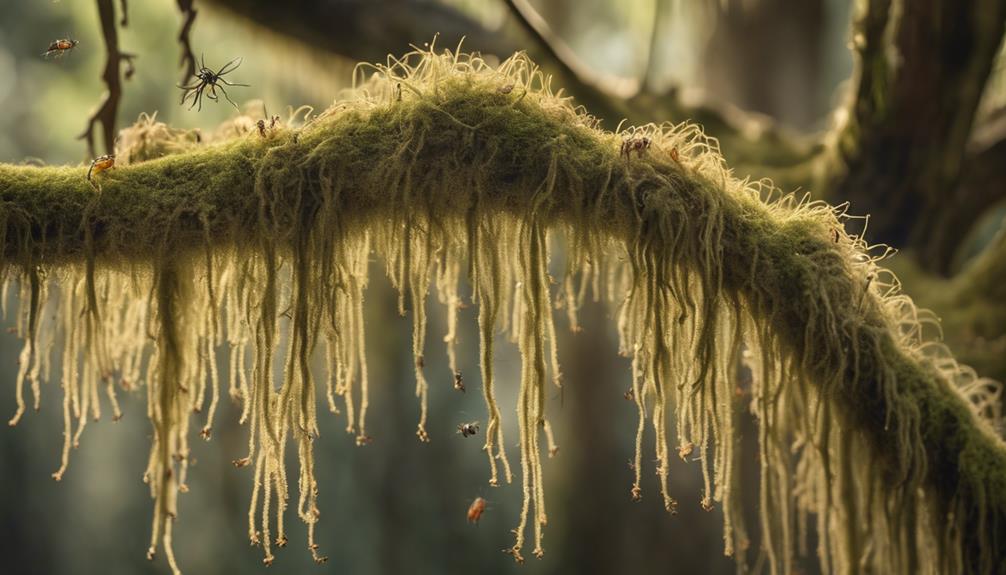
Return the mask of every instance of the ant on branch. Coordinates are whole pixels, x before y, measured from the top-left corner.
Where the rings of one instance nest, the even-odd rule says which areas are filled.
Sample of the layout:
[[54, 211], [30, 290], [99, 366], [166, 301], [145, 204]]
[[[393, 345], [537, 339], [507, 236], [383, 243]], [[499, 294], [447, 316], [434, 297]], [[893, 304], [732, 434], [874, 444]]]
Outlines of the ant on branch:
[[189, 97], [193, 95], [193, 100], [189, 110], [198, 105], [198, 111], [201, 111], [201, 99], [208, 86], [209, 92], [205, 97], [215, 101], [219, 100], [215, 90], [219, 89], [226, 99], [230, 103], [238, 110], [238, 106], [229, 97], [223, 85], [232, 86], [248, 87], [250, 85], [238, 83], [232, 83], [224, 79], [223, 76], [236, 70], [242, 64], [242, 58], [237, 58], [227, 63], [216, 72], [206, 67], [203, 56], [200, 58], [201, 67], [196, 76], [198, 81], [190, 85], [177, 87], [184, 90], [180, 105], [184, 104]]

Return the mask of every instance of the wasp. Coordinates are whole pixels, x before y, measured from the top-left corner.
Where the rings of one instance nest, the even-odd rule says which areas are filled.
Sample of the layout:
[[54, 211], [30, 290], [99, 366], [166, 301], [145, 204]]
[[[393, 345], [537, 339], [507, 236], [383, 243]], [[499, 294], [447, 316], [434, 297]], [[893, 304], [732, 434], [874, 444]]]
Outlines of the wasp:
[[453, 385], [454, 389], [460, 391], [464, 393], [466, 390], [461, 371], [459, 370], [454, 372], [454, 381]]
[[79, 43], [79, 41], [68, 38], [58, 39], [50, 43], [47, 49], [43, 54], [44, 57], [54, 56], [57, 58], [72, 52]]
[[114, 168], [116, 155], [112, 154], [105, 154], [107, 155], [102, 155], [94, 159], [91, 164], [87, 174], [87, 180], [93, 184], [92, 179], [92, 175], [96, 175], [106, 170]]
[[222, 77], [236, 70], [242, 64], [242, 58], [237, 58], [229, 62], [215, 72], [206, 66], [201, 55], [201, 66], [196, 76], [197, 81], [189, 86], [177, 86], [184, 91], [180, 104], [183, 105], [192, 96], [192, 103], [189, 108], [197, 107], [201, 110], [202, 97], [208, 87], [210, 92], [205, 96], [213, 101], [218, 101], [217, 88], [224, 95], [225, 99], [237, 109], [239, 108], [229, 97], [223, 85], [230, 86], [248, 87], [250, 85], [239, 83], [231, 83]]
[[476, 497], [469, 507], [467, 513], [467, 519], [469, 523], [477, 524], [486, 509], [487, 503], [485, 499], [481, 497]]
[[466, 437], [477, 435], [479, 430], [479, 426], [478, 422], [471, 422], [458, 425], [458, 433], [462, 434], [463, 437], [468, 438]]
[[620, 150], [620, 156], [625, 156], [627, 160], [630, 158], [632, 152], [636, 151], [638, 156], [641, 158], [645, 151], [649, 149], [651, 145], [651, 140], [647, 137], [643, 136], [637, 137], [634, 136], [623, 140]]

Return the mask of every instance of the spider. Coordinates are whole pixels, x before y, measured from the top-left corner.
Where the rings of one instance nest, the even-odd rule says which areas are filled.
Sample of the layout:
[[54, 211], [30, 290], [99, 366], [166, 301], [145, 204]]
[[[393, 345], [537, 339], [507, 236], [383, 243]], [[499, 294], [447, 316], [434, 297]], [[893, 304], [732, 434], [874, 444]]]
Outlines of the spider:
[[201, 67], [196, 76], [198, 81], [190, 85], [177, 87], [184, 90], [180, 104], [183, 105], [189, 97], [193, 95], [193, 101], [189, 108], [198, 107], [201, 112], [201, 100], [204, 92], [208, 86], [210, 91], [206, 97], [214, 101], [219, 100], [215, 90], [220, 90], [228, 101], [238, 110], [238, 107], [229, 97], [223, 85], [246, 87], [250, 86], [246, 84], [228, 82], [223, 76], [237, 69], [241, 64], [243, 58], [237, 58], [229, 62], [215, 72], [205, 66], [204, 60], [201, 55]]

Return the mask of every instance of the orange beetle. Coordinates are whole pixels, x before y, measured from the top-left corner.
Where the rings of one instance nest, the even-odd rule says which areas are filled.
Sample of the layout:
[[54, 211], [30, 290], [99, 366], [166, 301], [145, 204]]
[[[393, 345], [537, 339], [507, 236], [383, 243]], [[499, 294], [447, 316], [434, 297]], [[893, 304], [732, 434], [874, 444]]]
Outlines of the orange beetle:
[[467, 519], [469, 523], [477, 524], [485, 510], [487, 504], [485, 499], [481, 497], [476, 497], [469, 507], [467, 513]]
[[92, 174], [97, 174], [103, 171], [113, 168], [115, 163], [115, 157], [114, 153], [109, 155], [103, 155], [98, 157], [93, 160], [88, 171], [87, 179], [90, 183], [92, 179]]
[[46, 57], [53, 55], [60, 57], [72, 51], [79, 43], [79, 41], [73, 39], [66, 38], [62, 39], [58, 39], [52, 42], [51, 42], [43, 56]]

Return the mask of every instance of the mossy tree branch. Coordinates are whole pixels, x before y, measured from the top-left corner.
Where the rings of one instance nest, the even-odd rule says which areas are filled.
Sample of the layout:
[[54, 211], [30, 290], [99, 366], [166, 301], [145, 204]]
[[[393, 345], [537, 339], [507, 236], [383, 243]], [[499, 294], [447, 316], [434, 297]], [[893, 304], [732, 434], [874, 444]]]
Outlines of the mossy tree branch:
[[[731, 179], [711, 145], [692, 127], [610, 134], [540, 86], [541, 74], [518, 57], [493, 70], [477, 59], [422, 54], [420, 62], [398, 64], [367, 90], [371, 97], [343, 102], [301, 130], [281, 129], [264, 137], [254, 130], [227, 142], [102, 173], [100, 194], [86, 182], [84, 167], [41, 168], [0, 165], [0, 261], [9, 270], [86, 269], [87, 299], [94, 301], [93, 269], [155, 265], [155, 278], [206, 252], [209, 295], [198, 309], [215, 310], [212, 266], [214, 251], [249, 250], [265, 261], [264, 303], [255, 309], [267, 375], [277, 319], [276, 257], [289, 258], [294, 271], [292, 362], [278, 393], [269, 380], [255, 383], [258, 438], [240, 467], [253, 462], [264, 485], [286, 485], [276, 468], [287, 433], [300, 444], [302, 463], [309, 471], [313, 397], [308, 350], [330, 296], [355, 283], [328, 292], [326, 274], [366, 262], [367, 238], [359, 260], [340, 258], [347, 230], [372, 230], [403, 268], [388, 263], [394, 282], [420, 303], [428, 282], [431, 233], [465, 236], [482, 298], [496, 302], [500, 273], [518, 273], [525, 286], [517, 324], [525, 363], [520, 404], [525, 503], [521, 525], [533, 525], [537, 556], [545, 518], [537, 435], [544, 408], [545, 342], [551, 339], [544, 230], [569, 227], [587, 253], [610, 240], [624, 247], [629, 280], [620, 325], [626, 353], [633, 355], [637, 402], [651, 402], [665, 507], [676, 505], [667, 492], [665, 414], [671, 400], [679, 407], [679, 428], [716, 457], [716, 486], [709, 485], [702, 506], [724, 501], [728, 534], [736, 533], [734, 505], [720, 464], [731, 456], [731, 407], [714, 399], [735, 389], [719, 385], [746, 341], [761, 351], [756, 409], [761, 422], [764, 544], [778, 569], [790, 569], [794, 455], [786, 445], [792, 433], [803, 438], [804, 487], [820, 495], [806, 506], [820, 515], [821, 562], [851, 568], [863, 561], [898, 569], [934, 568], [986, 573], [1006, 567], [1001, 535], [1006, 531], [1006, 448], [952, 381], [967, 374], [952, 362], [928, 358], [911, 301], [881, 292], [877, 266], [826, 205], [762, 200], [760, 190]], [[188, 391], [179, 380], [161, 378], [161, 438], [175, 436]], [[183, 300], [157, 290], [162, 329], [186, 312]], [[162, 531], [169, 548], [173, 494], [157, 495]], [[151, 477], [173, 478], [171, 453], [151, 458]], [[500, 271], [498, 258], [511, 251], [494, 243], [508, 240], [520, 258], [516, 272]], [[625, 156], [621, 145], [645, 134], [653, 143], [649, 153]], [[311, 538], [317, 517], [313, 498], [303, 516]], [[181, 375], [180, 358], [162, 351], [161, 360]], [[719, 423], [715, 446], [703, 413]], [[519, 528], [513, 554], [519, 560], [524, 530]], [[728, 535], [728, 553], [747, 544]], [[416, 323], [416, 341], [421, 342], [425, 323]], [[300, 484], [317, 493], [310, 474]], [[271, 562], [268, 529], [262, 542]]]

